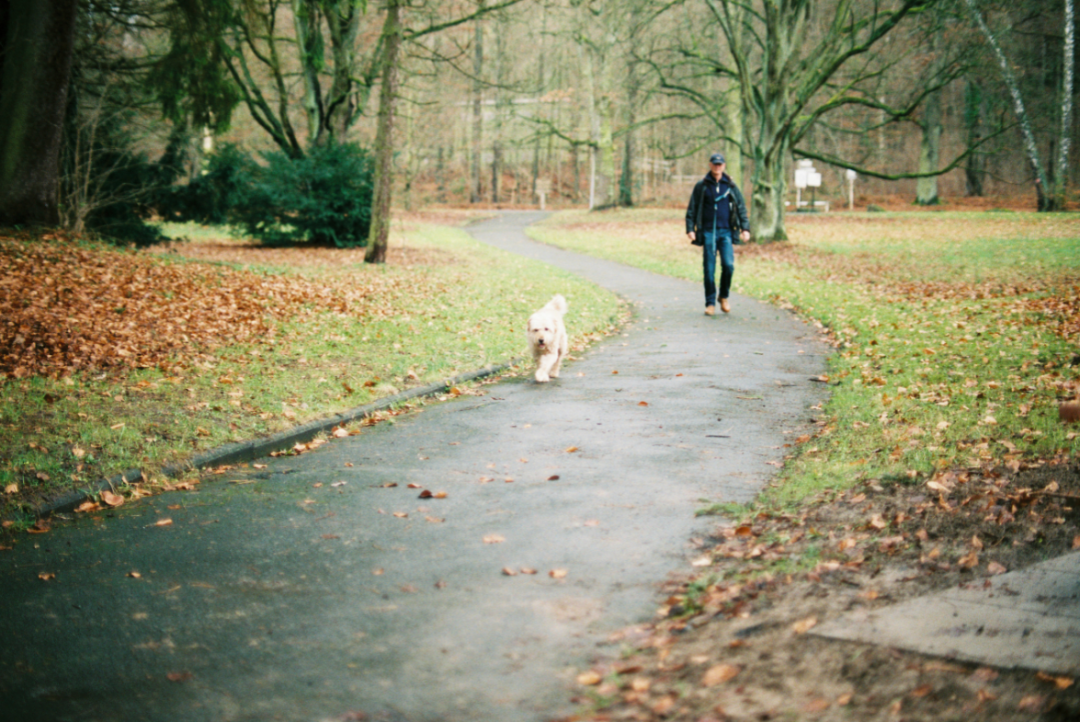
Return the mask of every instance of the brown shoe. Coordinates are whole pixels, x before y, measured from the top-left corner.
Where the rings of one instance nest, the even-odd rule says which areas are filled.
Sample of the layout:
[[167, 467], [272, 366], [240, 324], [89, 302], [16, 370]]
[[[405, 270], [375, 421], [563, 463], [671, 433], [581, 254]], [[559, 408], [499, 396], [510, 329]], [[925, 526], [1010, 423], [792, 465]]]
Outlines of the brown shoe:
[[729, 303], [727, 299], [721, 299], [720, 302], [721, 310], [725, 313], [730, 313], [730, 307]]
[[710, 305], [706, 307], [705, 311], [705, 315], [709, 316], [713, 316], [715, 313], [715, 307], [711, 305]]

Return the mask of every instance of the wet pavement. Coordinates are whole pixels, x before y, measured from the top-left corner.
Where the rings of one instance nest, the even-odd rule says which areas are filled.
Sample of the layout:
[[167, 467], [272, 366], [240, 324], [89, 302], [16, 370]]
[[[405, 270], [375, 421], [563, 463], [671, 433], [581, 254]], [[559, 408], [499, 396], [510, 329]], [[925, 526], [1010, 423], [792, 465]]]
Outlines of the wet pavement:
[[823, 372], [828, 350], [809, 327], [767, 305], [735, 295], [732, 315], [704, 317], [701, 286], [530, 243], [522, 229], [542, 214], [509, 213], [469, 229], [480, 240], [572, 271], [615, 291], [633, 303], [636, 317], [626, 330], [563, 366], [562, 378], [540, 385], [527, 376], [487, 386], [485, 396], [457, 398], [298, 456], [263, 459], [258, 466], [205, 481], [196, 492], [172, 492], [26, 538], [0, 557], [0, 706], [5, 720], [319, 720], [368, 718], [395, 720], [547, 720], [569, 712], [573, 680], [615, 629], [652, 618], [660, 584], [670, 572], [685, 569], [695, 541], [716, 523], [694, 518], [706, 501], [748, 501], [775, 472], [789, 443], [807, 428], [827, 390], [810, 379]]

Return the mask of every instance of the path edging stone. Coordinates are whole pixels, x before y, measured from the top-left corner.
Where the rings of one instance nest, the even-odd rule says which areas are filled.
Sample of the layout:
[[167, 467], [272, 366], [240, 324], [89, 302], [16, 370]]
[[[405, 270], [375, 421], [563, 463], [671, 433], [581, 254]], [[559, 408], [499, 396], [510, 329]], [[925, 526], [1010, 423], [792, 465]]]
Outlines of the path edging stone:
[[[264, 438], [228, 444], [193, 456], [181, 462], [163, 467], [161, 473], [172, 479], [187, 471], [221, 465], [241, 463], [268, 456], [272, 452], [310, 441], [316, 436], [337, 426], [357, 421], [380, 411], [416, 398], [436, 395], [453, 386], [499, 374], [520, 364], [521, 358], [514, 358], [506, 363], [485, 367], [438, 382], [400, 392], [376, 401], [322, 419], [318, 419]], [[115, 491], [116, 487], [142, 479], [146, 476], [141, 469], [130, 469], [118, 475], [97, 482], [89, 488], [65, 493], [30, 510], [35, 517], [46, 517], [52, 514], [72, 511], [96, 494], [106, 490]]]

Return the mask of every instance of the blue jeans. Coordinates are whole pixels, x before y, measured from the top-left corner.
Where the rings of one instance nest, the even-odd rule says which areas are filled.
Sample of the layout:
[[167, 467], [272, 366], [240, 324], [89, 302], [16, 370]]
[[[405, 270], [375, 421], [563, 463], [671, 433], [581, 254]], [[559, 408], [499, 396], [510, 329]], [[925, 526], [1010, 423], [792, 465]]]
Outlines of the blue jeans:
[[704, 232], [703, 264], [705, 299], [706, 306], [715, 306], [717, 299], [716, 274], [716, 265], [717, 251], [719, 251], [721, 263], [721, 276], [719, 290], [719, 299], [728, 299], [734, 270], [734, 261], [733, 238], [731, 231], [726, 229], [718, 229], [714, 231], [708, 231]]

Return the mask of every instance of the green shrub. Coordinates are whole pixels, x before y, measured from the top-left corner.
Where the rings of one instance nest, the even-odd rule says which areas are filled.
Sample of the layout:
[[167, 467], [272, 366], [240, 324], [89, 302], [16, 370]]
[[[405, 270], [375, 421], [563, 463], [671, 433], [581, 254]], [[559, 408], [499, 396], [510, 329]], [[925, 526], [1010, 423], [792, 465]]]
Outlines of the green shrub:
[[268, 166], [257, 168], [246, 198], [236, 214], [250, 235], [270, 244], [283, 244], [303, 241], [346, 248], [366, 245], [370, 224], [373, 183], [373, 169], [370, 154], [356, 144], [332, 144], [310, 149], [306, 157], [294, 159], [281, 152], [262, 154]]
[[235, 212], [248, 199], [257, 165], [233, 143], [225, 143], [214, 153], [208, 156], [204, 172], [188, 184], [170, 187], [159, 200], [158, 207], [159, 214], [166, 220], [182, 222], [189, 221], [212, 225], [224, 224], [236, 221]]

